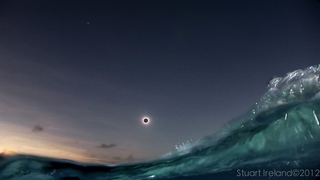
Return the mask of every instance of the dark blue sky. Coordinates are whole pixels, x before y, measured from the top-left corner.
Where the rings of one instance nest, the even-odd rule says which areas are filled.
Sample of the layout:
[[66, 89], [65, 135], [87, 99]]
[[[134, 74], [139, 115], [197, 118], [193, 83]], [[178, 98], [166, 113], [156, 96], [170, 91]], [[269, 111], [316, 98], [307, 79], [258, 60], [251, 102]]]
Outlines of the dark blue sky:
[[[160, 1], [156, 0], [122, 1], [43, 1], [39, 0], [25, 1], [14, 1], [0, 1], [0, 131], [3, 138], [0, 142], [0, 150], [8, 149], [21, 153], [34, 153], [59, 157], [65, 157], [79, 160], [110, 163], [138, 160], [159, 156], [173, 149], [174, 145], [192, 138], [196, 139], [214, 133], [229, 120], [249, 110], [265, 91], [268, 81], [275, 76], [282, 76], [293, 70], [319, 64], [320, 50], [320, 2], [316, 0], [231, 0], [227, 1], [183, 0]], [[145, 116], [151, 117], [150, 126], [143, 126], [140, 119]]]

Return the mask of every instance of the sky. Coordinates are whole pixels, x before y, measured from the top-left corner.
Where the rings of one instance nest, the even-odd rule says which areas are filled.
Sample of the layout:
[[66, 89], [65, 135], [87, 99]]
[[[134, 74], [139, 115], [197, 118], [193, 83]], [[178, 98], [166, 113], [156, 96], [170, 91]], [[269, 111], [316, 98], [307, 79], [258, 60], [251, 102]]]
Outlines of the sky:
[[[320, 2], [316, 0], [210, 0], [126, 0], [90, 1], [76, 0], [62, 1], [52, 0], [44, 1], [2, 0], [0, 7], [0, 152], [11, 152], [69, 159], [84, 162], [113, 164], [147, 160], [159, 157], [174, 149], [176, 144], [215, 133], [230, 120], [248, 111], [267, 89], [268, 80], [276, 76], [283, 76], [288, 72], [318, 64], [320, 60]], [[150, 117], [150, 124], [144, 125], [141, 121], [144, 116]]]

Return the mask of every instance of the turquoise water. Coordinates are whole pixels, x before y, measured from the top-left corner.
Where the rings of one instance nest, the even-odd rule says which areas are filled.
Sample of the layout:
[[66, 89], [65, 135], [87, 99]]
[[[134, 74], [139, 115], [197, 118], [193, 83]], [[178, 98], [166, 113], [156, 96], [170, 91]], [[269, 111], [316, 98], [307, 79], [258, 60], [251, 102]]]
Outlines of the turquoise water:
[[315, 171], [313, 175], [304, 178], [316, 179], [318, 174], [316, 168], [320, 168], [320, 128], [319, 124], [320, 118], [320, 65], [294, 71], [285, 76], [276, 78], [270, 81], [267, 91], [256, 104], [245, 114], [232, 120], [218, 133], [198, 140], [188, 141], [177, 146], [175, 150], [156, 160], [125, 165], [112, 166], [94, 165], [80, 163], [64, 160], [54, 159], [25, 155], [19, 155], [7, 157], [0, 156], [0, 179], [20, 180], [35, 179], [52, 180], [56, 179], [123, 180], [146, 179], [201, 179], [226, 176], [230, 179], [240, 178], [241, 170], [265, 170], [282, 169], [289, 170], [293, 168], [308, 168]]

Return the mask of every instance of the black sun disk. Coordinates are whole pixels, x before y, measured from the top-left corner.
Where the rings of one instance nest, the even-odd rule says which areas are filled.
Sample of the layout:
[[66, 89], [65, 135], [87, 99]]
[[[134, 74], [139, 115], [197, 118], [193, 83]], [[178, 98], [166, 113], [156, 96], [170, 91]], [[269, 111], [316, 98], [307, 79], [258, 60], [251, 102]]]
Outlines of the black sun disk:
[[144, 117], [142, 120], [143, 124], [148, 125], [146, 124], [150, 123], [150, 121], [148, 117]]

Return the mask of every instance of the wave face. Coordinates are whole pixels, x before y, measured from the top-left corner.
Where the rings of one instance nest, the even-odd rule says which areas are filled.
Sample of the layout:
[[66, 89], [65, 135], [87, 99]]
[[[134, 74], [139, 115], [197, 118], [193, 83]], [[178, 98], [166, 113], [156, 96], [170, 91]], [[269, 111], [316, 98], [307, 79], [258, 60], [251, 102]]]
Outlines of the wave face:
[[271, 80], [268, 86], [268, 90], [254, 106], [251, 110], [227, 124], [220, 132], [214, 135], [205, 137], [196, 141], [189, 141], [177, 146], [174, 151], [157, 160], [133, 164], [114, 166], [93, 165], [26, 155], [21, 155], [6, 157], [0, 155], [0, 179], [12, 179], [16, 180], [35, 179], [43, 179], [47, 180], [62, 179], [118, 180], [149, 179], [161, 179], [182, 176], [188, 176], [232, 171], [239, 168], [262, 167], [320, 167], [320, 128], [319, 124], [320, 118], [320, 65], [290, 72], [284, 77], [278, 77]]

